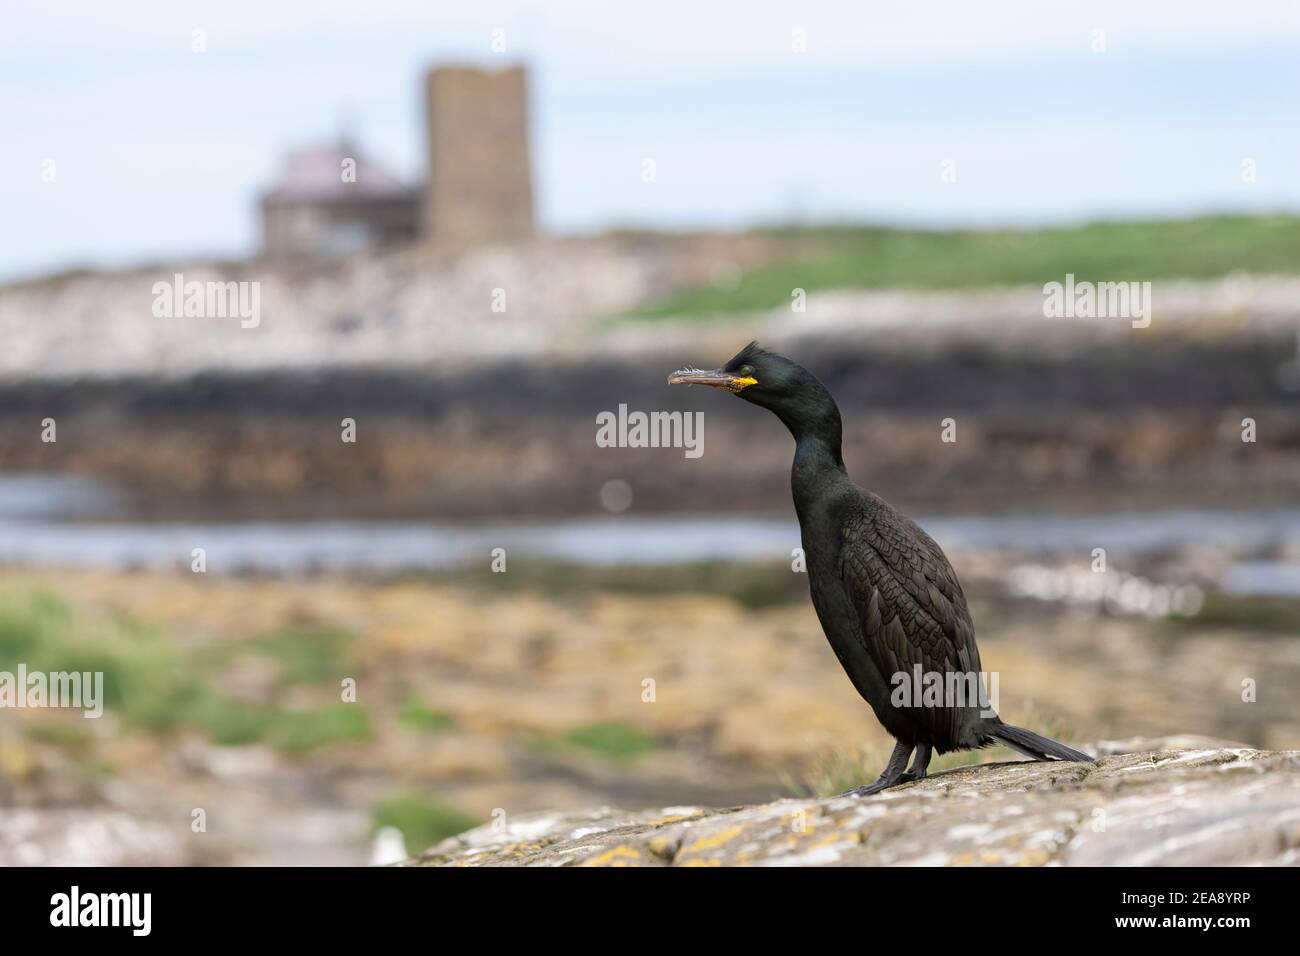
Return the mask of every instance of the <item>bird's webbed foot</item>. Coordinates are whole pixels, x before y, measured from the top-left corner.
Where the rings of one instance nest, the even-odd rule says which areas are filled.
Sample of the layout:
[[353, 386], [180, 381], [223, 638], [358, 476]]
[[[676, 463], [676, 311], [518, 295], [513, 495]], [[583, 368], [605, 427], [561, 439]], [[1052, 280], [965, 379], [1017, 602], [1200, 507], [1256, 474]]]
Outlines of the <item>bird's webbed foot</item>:
[[[870, 784], [855, 788], [845, 792], [839, 796], [862, 796], [874, 794], [912, 779], [909, 775], [912, 771], [904, 772], [913, 750], [913, 745], [900, 742], [896, 744], [886, 767], [877, 780]], [[925, 762], [928, 764], [928, 747]], [[920, 772], [924, 775], [924, 768]]]
[[858, 787], [845, 792], [839, 796], [864, 796], [874, 794], [904, 782], [903, 774], [891, 778], [883, 774], [878, 779], [870, 784]]
[[928, 765], [931, 759], [932, 749], [930, 745], [925, 743], [916, 744], [916, 750], [912, 765], [900, 778], [900, 782], [908, 782], [917, 781], [927, 778]]

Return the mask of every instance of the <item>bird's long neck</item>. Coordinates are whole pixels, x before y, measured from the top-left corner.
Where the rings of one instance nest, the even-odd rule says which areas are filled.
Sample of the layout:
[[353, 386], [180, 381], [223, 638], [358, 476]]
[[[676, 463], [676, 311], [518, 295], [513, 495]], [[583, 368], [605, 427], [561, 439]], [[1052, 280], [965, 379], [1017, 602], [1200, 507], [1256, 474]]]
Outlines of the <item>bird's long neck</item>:
[[824, 400], [812, 411], [788, 415], [778, 413], [795, 438], [796, 445], [791, 474], [792, 490], [797, 513], [802, 521], [817, 501], [825, 500], [826, 492], [835, 484], [848, 479], [842, 457], [842, 429], [840, 412], [828, 394]]

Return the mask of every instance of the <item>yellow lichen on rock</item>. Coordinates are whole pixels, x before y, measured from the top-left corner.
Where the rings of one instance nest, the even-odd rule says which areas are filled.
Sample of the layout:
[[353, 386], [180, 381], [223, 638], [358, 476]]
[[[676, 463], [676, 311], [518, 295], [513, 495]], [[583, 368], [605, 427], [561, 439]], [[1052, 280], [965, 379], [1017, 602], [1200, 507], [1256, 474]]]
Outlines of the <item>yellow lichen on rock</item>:
[[578, 865], [593, 867], [624, 867], [634, 865], [638, 865], [641, 858], [640, 852], [632, 846], [620, 845], [583, 861]]

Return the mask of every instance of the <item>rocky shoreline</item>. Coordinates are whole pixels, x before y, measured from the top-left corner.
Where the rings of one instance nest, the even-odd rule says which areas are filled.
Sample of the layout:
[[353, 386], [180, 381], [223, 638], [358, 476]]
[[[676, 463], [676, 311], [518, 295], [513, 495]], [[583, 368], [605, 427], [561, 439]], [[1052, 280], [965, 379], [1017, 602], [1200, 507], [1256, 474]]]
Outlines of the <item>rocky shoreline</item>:
[[[629, 363], [610, 358], [567, 364], [496, 363], [452, 372], [381, 371], [209, 374], [186, 378], [0, 384], [0, 454], [10, 472], [56, 472], [105, 480], [135, 492], [133, 517], [203, 518], [204, 508], [227, 518], [599, 514], [604, 482], [627, 481], [638, 513], [745, 511], [774, 513], [788, 503], [789, 441], [741, 403], [724, 403], [697, 390], [667, 391], [663, 372], [688, 356], [651, 355]], [[891, 356], [863, 343], [811, 346], [802, 358], [821, 372], [840, 402], [846, 423], [846, 462], [855, 478], [909, 510], [927, 512], [1111, 506], [1239, 505], [1241, 489], [1249, 485], [1253, 504], [1290, 500], [1300, 459], [1300, 424], [1293, 413], [1294, 400], [1274, 374], [1286, 343], [1263, 341], [1108, 348], [1073, 357], [998, 357], [992, 350], [950, 349], [928, 355]], [[702, 455], [690, 459], [678, 448], [604, 448], [597, 445], [597, 415], [619, 408], [703, 413]], [[42, 442], [42, 421], [57, 421], [58, 442]], [[1256, 422], [1257, 441], [1242, 442], [1242, 419]], [[941, 421], [954, 420], [956, 442], [941, 441]], [[356, 442], [342, 441], [343, 419], [356, 421]], [[1006, 487], [1018, 488], [1018, 501], [1006, 501]]]
[[512, 821], [491, 823], [444, 841], [409, 863], [422, 866], [847, 866], [894, 865], [985, 866], [1145, 866], [1294, 865], [1300, 861], [1300, 752], [1264, 752], [1214, 741], [1174, 739], [1094, 746], [1102, 755], [1095, 765], [1009, 762], [962, 767], [867, 798], [835, 797], [714, 810], [679, 806], [641, 814], [607, 809], [584, 813], [538, 814]]

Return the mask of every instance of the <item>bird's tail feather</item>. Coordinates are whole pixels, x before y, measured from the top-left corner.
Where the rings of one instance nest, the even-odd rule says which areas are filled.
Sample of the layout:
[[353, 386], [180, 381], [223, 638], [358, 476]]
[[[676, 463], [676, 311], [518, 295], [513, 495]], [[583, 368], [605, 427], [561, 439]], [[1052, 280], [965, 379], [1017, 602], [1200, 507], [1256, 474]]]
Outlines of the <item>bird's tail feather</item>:
[[1025, 729], [998, 721], [985, 729], [988, 735], [1011, 748], [1037, 760], [1053, 759], [1082, 762], [1093, 762], [1094, 758], [1054, 740]]

